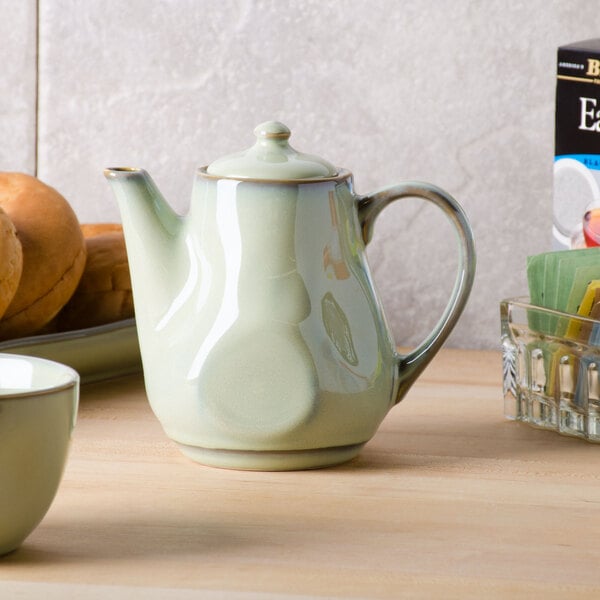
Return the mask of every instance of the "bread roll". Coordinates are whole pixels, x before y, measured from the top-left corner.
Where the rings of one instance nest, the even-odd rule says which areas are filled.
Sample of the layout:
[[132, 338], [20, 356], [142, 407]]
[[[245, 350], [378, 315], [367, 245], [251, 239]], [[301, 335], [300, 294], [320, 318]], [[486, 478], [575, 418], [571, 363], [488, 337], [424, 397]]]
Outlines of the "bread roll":
[[85, 239], [92, 238], [101, 234], [112, 232], [117, 232], [122, 234], [123, 231], [121, 223], [86, 223], [80, 225], [83, 234]]
[[86, 238], [87, 256], [86, 266], [78, 287], [70, 300], [57, 317], [57, 329], [61, 331], [86, 328], [105, 324], [133, 317], [134, 311], [129, 269], [124, 238], [121, 226], [117, 224], [102, 223], [104, 224], [84, 224], [80, 226]]
[[6, 213], [0, 208], [0, 319], [13, 299], [21, 277], [23, 262], [21, 243], [17, 237], [14, 225]]
[[15, 294], [0, 322], [0, 339], [10, 339], [34, 334], [49, 322], [67, 302], [77, 287], [85, 265], [86, 251], [84, 239], [75, 213], [64, 197], [54, 189], [31, 176], [19, 173], [0, 173], [0, 207], [7, 213], [14, 225], [22, 248], [23, 262], [21, 278]]

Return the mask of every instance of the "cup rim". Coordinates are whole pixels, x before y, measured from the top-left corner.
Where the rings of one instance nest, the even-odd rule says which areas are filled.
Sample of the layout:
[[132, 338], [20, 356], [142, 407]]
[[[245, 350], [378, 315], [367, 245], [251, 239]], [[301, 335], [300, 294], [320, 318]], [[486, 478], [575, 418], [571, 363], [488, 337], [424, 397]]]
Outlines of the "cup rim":
[[16, 354], [0, 352], [0, 362], [4, 358], [24, 360], [36, 364], [43, 364], [50, 365], [52, 369], [59, 371], [68, 377], [66, 381], [53, 385], [49, 385], [32, 389], [15, 390], [11, 389], [9, 393], [5, 393], [0, 386], [0, 402], [16, 399], [46, 395], [52, 393], [69, 389], [78, 386], [80, 381], [80, 375], [75, 369], [63, 363], [56, 361], [40, 357], [23, 354]]

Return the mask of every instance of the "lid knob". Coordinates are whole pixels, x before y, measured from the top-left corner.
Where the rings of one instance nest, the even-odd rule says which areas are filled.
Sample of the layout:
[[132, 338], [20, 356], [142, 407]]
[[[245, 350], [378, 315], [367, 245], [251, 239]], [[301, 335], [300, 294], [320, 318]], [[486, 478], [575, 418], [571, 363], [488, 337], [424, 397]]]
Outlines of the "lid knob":
[[288, 140], [291, 134], [290, 129], [282, 123], [277, 121], [267, 121], [255, 127], [254, 134], [258, 139], [281, 139]]

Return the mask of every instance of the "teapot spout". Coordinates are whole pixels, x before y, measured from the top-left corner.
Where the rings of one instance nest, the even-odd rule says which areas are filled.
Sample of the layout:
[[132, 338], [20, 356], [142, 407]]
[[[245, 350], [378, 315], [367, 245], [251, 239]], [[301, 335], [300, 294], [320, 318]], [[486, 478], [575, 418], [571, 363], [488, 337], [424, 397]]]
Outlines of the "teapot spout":
[[112, 187], [118, 202], [123, 222], [123, 226], [133, 232], [135, 229], [138, 233], [142, 230], [147, 231], [147, 235], [154, 241], [156, 235], [166, 235], [171, 237], [177, 234], [181, 223], [181, 217], [174, 212], [165, 200], [153, 180], [145, 170], [128, 167], [121, 168], [108, 168], [103, 172]]
[[[164, 276], [171, 271], [173, 261], [176, 260], [179, 235], [184, 220], [167, 203], [154, 182], [144, 169], [128, 168], [109, 168], [104, 171], [105, 176], [109, 182], [117, 199], [121, 214], [133, 289], [140, 288], [153, 292], [144, 295], [146, 299], [155, 298], [158, 302], [161, 296], [166, 294]], [[159, 307], [148, 307], [152, 313]], [[139, 310], [136, 305], [136, 317]]]

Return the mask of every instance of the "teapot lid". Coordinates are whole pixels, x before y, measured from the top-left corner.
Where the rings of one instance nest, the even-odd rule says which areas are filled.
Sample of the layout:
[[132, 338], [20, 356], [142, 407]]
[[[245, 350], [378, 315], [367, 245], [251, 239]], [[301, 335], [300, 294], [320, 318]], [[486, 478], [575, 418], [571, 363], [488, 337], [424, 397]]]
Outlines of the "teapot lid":
[[289, 145], [288, 140], [291, 134], [290, 130], [282, 123], [275, 121], [269, 121], [259, 125], [253, 130], [257, 139], [255, 144], [247, 150], [229, 155], [216, 160], [207, 167], [206, 172], [210, 175], [240, 179], [283, 180], [296, 180], [335, 177], [339, 171], [330, 163], [316, 156], [298, 152]]

